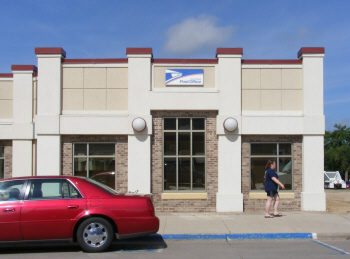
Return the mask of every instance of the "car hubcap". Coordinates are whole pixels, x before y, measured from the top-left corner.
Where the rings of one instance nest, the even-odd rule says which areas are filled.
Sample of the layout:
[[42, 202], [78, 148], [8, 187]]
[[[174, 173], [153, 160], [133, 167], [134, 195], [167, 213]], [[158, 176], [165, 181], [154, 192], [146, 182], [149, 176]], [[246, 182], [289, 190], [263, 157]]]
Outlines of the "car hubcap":
[[106, 241], [108, 236], [105, 226], [99, 223], [91, 223], [84, 229], [83, 236], [84, 240], [86, 244], [92, 247], [99, 247], [103, 245]]

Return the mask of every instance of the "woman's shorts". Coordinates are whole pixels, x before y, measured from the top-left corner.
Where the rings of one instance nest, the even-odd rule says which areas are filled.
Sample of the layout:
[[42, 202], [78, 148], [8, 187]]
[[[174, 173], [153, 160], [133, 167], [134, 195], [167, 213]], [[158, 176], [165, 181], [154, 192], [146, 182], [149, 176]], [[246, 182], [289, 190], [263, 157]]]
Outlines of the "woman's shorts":
[[272, 198], [276, 196], [277, 194], [278, 196], [278, 191], [266, 191], [267, 195], [267, 196]]

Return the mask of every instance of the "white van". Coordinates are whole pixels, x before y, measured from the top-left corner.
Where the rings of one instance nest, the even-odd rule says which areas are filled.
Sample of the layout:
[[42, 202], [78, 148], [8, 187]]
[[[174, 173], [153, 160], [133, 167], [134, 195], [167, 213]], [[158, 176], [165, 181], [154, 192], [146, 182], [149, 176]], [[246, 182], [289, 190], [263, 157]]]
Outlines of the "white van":
[[346, 182], [343, 180], [342, 179], [340, 174], [339, 171], [329, 172], [324, 171], [324, 188], [332, 188], [330, 189], [339, 188], [346, 188]]

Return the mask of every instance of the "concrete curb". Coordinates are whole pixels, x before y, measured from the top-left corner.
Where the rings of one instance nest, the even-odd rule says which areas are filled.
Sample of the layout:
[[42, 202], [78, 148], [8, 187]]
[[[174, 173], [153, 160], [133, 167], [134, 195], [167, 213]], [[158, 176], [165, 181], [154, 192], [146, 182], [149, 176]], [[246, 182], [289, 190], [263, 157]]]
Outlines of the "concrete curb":
[[298, 239], [317, 239], [317, 234], [313, 233], [249, 233], [247, 234], [165, 234], [161, 235], [164, 240], [244, 240], [268, 239], [272, 240], [281, 239], [289, 240]]
[[317, 235], [317, 239], [335, 239], [350, 240], [350, 233], [340, 233], [342, 234], [338, 233], [320, 233], [318, 234]]

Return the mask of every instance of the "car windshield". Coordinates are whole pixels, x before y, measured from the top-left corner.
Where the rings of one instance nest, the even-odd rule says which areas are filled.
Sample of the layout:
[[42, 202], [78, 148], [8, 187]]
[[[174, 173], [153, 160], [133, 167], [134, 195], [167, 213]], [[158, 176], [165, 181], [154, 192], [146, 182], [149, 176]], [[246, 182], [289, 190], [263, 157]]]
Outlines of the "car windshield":
[[119, 193], [115, 190], [105, 185], [90, 178], [85, 178], [85, 180], [99, 188], [109, 193], [113, 194], [117, 194]]

